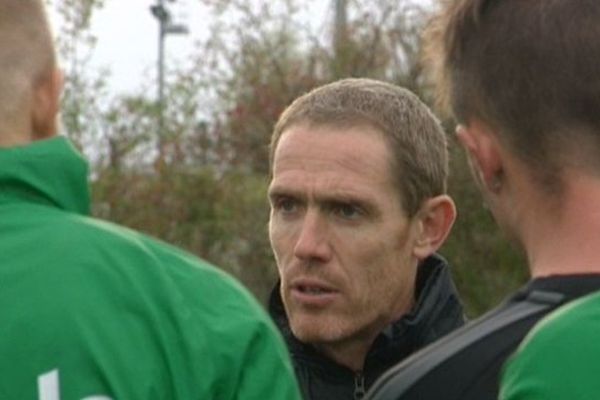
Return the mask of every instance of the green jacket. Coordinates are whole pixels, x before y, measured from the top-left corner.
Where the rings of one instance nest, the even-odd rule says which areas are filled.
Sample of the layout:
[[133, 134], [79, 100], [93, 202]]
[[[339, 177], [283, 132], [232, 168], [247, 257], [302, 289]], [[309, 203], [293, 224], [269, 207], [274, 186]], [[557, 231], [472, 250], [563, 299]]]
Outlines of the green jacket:
[[132, 231], [88, 217], [89, 197], [86, 179], [87, 164], [66, 139], [58, 137], [24, 146], [0, 150], [0, 376], [0, 400], [76, 400], [199, 399], [300, 399], [284, 344], [264, 311], [242, 287], [222, 272], [180, 250]]
[[600, 347], [598, 343], [598, 335], [600, 331], [600, 293], [597, 292], [567, 304], [545, 318], [531, 331], [511, 360], [507, 363], [502, 380], [500, 400], [596, 400], [600, 398]]

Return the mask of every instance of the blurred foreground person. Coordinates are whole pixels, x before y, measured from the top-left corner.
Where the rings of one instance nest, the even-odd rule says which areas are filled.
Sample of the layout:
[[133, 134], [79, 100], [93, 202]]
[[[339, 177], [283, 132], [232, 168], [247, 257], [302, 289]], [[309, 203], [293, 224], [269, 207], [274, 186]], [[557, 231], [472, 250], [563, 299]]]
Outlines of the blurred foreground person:
[[[497, 399], [502, 366], [534, 324], [545, 315], [562, 304], [600, 289], [600, 67], [600, 3], [596, 0], [557, 0], [535, 1], [511, 0], [449, 0], [431, 24], [425, 41], [441, 97], [458, 122], [457, 135], [469, 157], [475, 179], [498, 224], [525, 252], [532, 278], [528, 284], [498, 308], [412, 357], [384, 377], [373, 392], [371, 399], [445, 399], [476, 400]], [[596, 297], [554, 319], [545, 333], [539, 332], [509, 369], [503, 399], [594, 399], [600, 396], [597, 373], [600, 369], [600, 355], [595, 344], [600, 304]]]
[[294, 101], [283, 113], [275, 127], [271, 145], [271, 180], [269, 190], [271, 209], [269, 228], [270, 238], [281, 279], [271, 296], [270, 311], [286, 338], [305, 399], [341, 400], [361, 398], [369, 386], [387, 369], [413, 352], [463, 324], [463, 312], [445, 260], [433, 253], [442, 245], [455, 219], [455, 205], [446, 194], [447, 158], [446, 138], [437, 120], [420, 100], [407, 90], [386, 83], [365, 79], [347, 79], [318, 88]]
[[287, 351], [269, 317], [241, 286], [216, 269], [181, 251], [132, 231], [89, 218], [89, 197], [86, 179], [87, 165], [72, 145], [64, 138], [57, 136], [57, 116], [62, 83], [42, 0], [0, 0], [0, 267], [0, 398], [25, 400], [94, 399], [98, 400], [121, 399], [299, 399], [299, 394]]

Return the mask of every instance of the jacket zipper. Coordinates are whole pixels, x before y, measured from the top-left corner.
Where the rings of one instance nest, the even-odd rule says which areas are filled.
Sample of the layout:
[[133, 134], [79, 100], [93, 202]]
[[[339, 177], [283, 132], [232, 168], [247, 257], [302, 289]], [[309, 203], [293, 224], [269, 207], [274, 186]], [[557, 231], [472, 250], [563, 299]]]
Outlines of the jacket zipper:
[[357, 372], [355, 375], [354, 381], [355, 385], [354, 390], [354, 400], [360, 400], [365, 396], [366, 392], [365, 387], [364, 376], [361, 372]]

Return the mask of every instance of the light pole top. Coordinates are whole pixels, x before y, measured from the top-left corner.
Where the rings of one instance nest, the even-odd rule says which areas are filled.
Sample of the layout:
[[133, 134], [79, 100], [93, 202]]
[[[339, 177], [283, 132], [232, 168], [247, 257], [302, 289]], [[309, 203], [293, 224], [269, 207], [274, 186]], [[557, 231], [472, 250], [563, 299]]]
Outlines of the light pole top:
[[[176, 24], [172, 22], [171, 14], [167, 7], [165, 7], [162, 0], [158, 0], [157, 4], [150, 6], [150, 9], [153, 16], [156, 17], [159, 22], [160, 26], [161, 35], [172, 34], [188, 34], [189, 30], [187, 26], [183, 24]], [[174, 3], [176, 0], [167, 0]]]

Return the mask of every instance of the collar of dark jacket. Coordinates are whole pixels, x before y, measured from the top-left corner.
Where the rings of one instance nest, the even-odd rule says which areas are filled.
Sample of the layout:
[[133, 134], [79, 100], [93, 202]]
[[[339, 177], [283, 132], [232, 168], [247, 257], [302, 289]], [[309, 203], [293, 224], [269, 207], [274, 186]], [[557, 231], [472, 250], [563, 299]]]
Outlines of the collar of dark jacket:
[[[455, 286], [452, 281], [448, 264], [440, 255], [432, 255], [420, 265], [416, 281], [416, 301], [412, 311], [386, 327], [377, 338], [369, 351], [364, 368], [365, 372], [373, 368], [378, 370], [386, 369], [420, 348], [464, 324], [464, 316], [462, 308]], [[301, 342], [292, 334], [279, 292], [279, 281], [271, 292], [269, 303], [269, 312], [285, 338], [293, 357], [311, 363], [315, 367], [329, 370], [332, 366], [332, 361], [321, 355], [309, 344]]]

